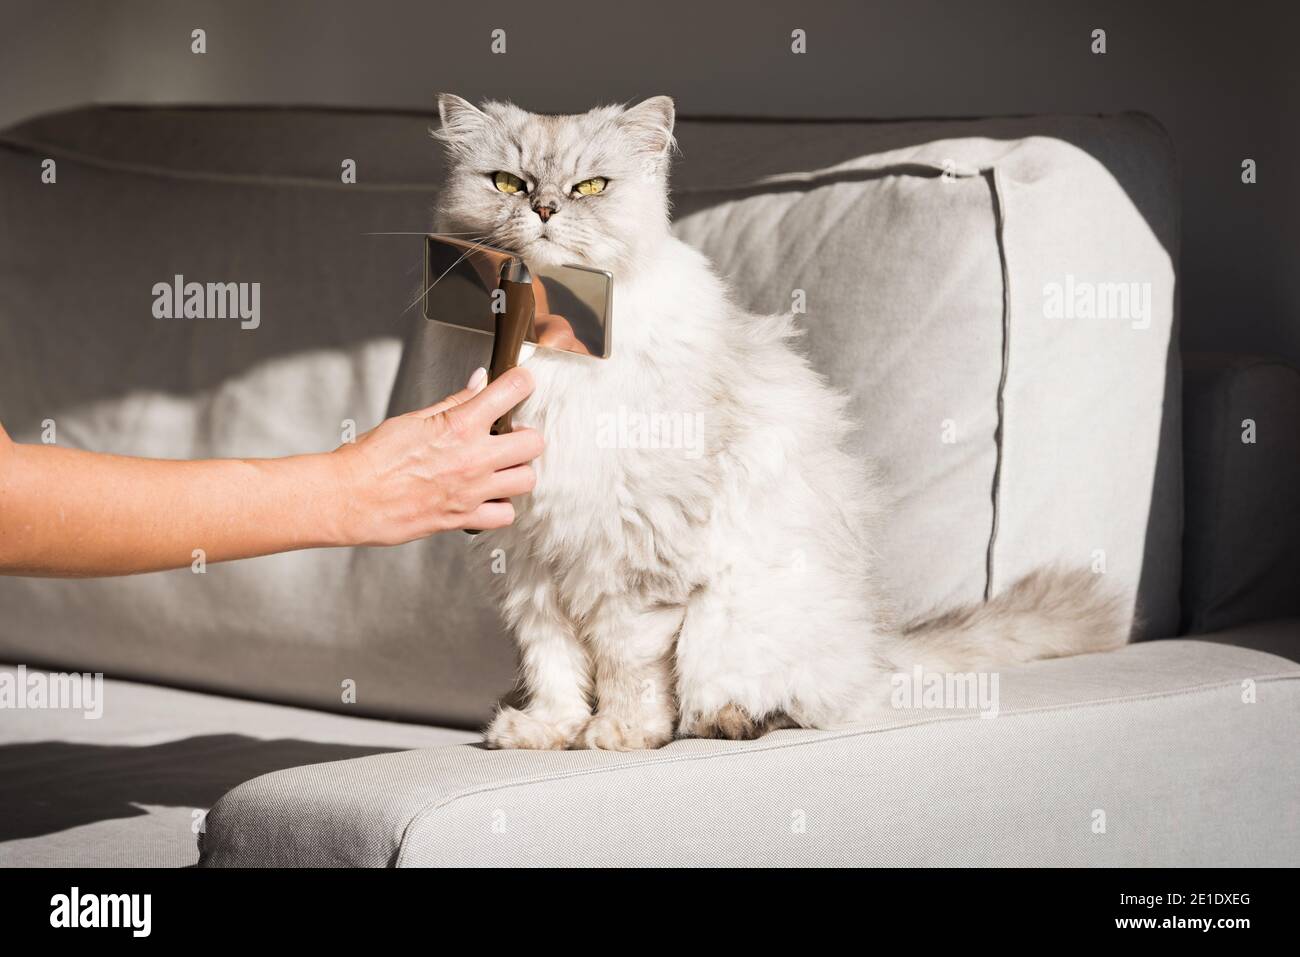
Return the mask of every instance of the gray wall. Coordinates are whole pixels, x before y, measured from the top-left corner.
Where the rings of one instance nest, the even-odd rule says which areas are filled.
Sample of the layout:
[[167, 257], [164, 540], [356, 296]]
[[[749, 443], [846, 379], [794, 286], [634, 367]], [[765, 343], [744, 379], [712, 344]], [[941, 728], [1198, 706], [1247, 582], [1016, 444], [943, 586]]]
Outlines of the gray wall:
[[[0, 25], [0, 127], [44, 111], [88, 103], [274, 103], [429, 108], [435, 90], [508, 98], [539, 111], [565, 111], [662, 92], [674, 94], [684, 114], [820, 117], [893, 117], [1144, 110], [1159, 118], [1174, 136], [1184, 174], [1184, 348], [1260, 352], [1300, 361], [1300, 189], [1294, 169], [1299, 152], [1300, 73], [1293, 48], [1300, 24], [1300, 3], [1243, 0], [1215, 5], [1169, 0], [1090, 2], [919, 0], [756, 2], [480, 2], [460, 4], [340, 0], [253, 2], [5, 0]], [[797, 26], [809, 33], [808, 54], [789, 53], [789, 32]], [[508, 53], [489, 53], [489, 33], [498, 26], [507, 30]], [[1240, 163], [1246, 156], [1258, 161], [1259, 183], [1241, 184]], [[192, 28], [207, 29], [208, 54], [189, 53]], [[1107, 29], [1107, 55], [1089, 53], [1090, 31]]]

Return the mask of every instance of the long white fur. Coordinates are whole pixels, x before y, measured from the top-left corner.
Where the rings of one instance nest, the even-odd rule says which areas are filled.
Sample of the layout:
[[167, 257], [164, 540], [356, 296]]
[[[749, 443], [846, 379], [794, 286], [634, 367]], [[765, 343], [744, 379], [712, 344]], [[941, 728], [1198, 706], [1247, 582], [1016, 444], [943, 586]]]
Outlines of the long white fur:
[[[1085, 573], [1043, 571], [1013, 586], [993, 601], [915, 625], [896, 626], [873, 573], [872, 527], [883, 500], [867, 465], [844, 454], [845, 404], [795, 349], [792, 318], [754, 316], [735, 305], [704, 257], [670, 235], [667, 194], [674, 106], [659, 96], [630, 109], [606, 106], [578, 116], [542, 117], [506, 104], [473, 105], [445, 94], [439, 103], [450, 168], [436, 226], [516, 251], [532, 264], [579, 262], [615, 272], [613, 357], [599, 360], [540, 350], [525, 362], [538, 383], [514, 421], [541, 431], [546, 441], [533, 494], [516, 499], [513, 526], [478, 537], [484, 547], [506, 551], [502, 608], [520, 646], [524, 708], [502, 708], [486, 733], [494, 748], [657, 748], [677, 734], [746, 737], [785, 723], [821, 729], [861, 722], [887, 705], [889, 675], [918, 663], [946, 669], [975, 668], [1112, 647], [1127, 639], [1121, 603]], [[682, 448], [609, 447], [600, 437], [618, 408], [703, 424], [698, 443]], [[498, 169], [523, 177], [530, 194], [502, 194], [491, 181]], [[609, 180], [601, 195], [576, 196], [573, 184], [596, 175]], [[534, 202], [554, 203], [557, 211], [544, 223], [532, 209]]]

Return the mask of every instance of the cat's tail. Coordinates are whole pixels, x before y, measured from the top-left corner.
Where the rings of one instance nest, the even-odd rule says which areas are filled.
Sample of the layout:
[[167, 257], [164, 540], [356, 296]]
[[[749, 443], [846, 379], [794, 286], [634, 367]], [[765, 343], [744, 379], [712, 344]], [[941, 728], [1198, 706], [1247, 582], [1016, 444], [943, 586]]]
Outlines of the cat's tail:
[[925, 669], [951, 673], [990, 670], [1036, 660], [1112, 650], [1128, 642], [1132, 625], [1132, 603], [1120, 591], [1089, 570], [1046, 567], [1031, 572], [986, 602], [975, 603], [905, 625], [890, 650], [894, 665], [908, 670], [919, 665]]

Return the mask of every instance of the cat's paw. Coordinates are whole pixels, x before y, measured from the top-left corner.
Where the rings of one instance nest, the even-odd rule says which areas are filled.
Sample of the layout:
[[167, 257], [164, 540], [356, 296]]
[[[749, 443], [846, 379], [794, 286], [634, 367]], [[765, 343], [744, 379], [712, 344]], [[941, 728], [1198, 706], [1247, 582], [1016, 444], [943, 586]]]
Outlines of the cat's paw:
[[684, 717], [678, 730], [679, 735], [690, 737], [736, 740], [751, 740], [762, 736], [769, 731], [785, 727], [795, 727], [794, 723], [782, 715], [769, 715], [762, 718], [755, 718], [746, 711], [733, 703], [729, 703], [711, 711]]
[[599, 713], [589, 720], [578, 736], [573, 746], [579, 748], [619, 751], [646, 750], [656, 749], [668, 743], [672, 737], [671, 722], [654, 722], [648, 723], [625, 719], [616, 715]]
[[505, 707], [500, 710], [485, 731], [485, 742], [490, 749], [561, 750], [568, 747], [582, 728], [586, 718], [563, 721], [552, 721], [515, 708]]

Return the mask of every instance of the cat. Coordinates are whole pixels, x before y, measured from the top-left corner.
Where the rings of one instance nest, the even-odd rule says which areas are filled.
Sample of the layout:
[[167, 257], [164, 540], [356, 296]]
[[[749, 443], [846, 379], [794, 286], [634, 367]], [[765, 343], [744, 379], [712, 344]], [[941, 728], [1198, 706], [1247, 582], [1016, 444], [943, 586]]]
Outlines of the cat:
[[[677, 736], [749, 739], [781, 727], [827, 729], [859, 724], [889, 707], [889, 676], [913, 670], [968, 671], [1114, 648], [1128, 640], [1126, 603], [1086, 570], [1039, 569], [985, 602], [909, 624], [896, 622], [875, 567], [874, 532], [886, 499], [866, 466], [843, 450], [851, 427], [844, 397], [832, 390], [796, 348], [793, 316], [753, 316], [737, 305], [704, 256], [670, 234], [668, 178], [676, 110], [669, 96], [567, 116], [536, 115], [508, 103], [489, 102], [480, 107], [446, 93], [437, 102], [449, 172], [436, 209], [436, 228], [515, 252], [534, 265], [577, 263], [611, 270], [614, 276], [614, 351], [605, 361], [540, 349], [525, 360], [537, 387], [515, 413], [515, 423], [541, 430], [546, 442], [533, 493], [516, 499], [513, 525], [478, 536], [482, 545], [506, 555], [501, 608], [519, 644], [523, 707], [501, 707], [484, 734], [490, 748], [657, 749]], [[680, 441], [648, 441], [609, 428], [617, 415], [640, 422], [696, 423], [698, 428], [661, 430]]]

